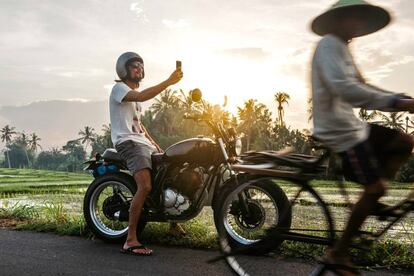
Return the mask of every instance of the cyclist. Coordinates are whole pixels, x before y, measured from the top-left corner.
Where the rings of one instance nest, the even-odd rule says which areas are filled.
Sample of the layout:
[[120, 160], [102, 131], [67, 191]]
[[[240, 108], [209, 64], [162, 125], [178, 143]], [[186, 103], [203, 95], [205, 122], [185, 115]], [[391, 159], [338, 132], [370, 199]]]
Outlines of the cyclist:
[[412, 138], [407, 134], [391, 129], [361, 121], [355, 116], [353, 108], [362, 108], [371, 110], [392, 111], [405, 111], [414, 112], [414, 100], [401, 94], [394, 93], [378, 88], [367, 83], [356, 66], [348, 47], [353, 38], [363, 36], [377, 31], [389, 24], [392, 16], [384, 9], [361, 0], [339, 0], [331, 8], [314, 19], [311, 26], [313, 32], [323, 37], [318, 43], [312, 62], [312, 95], [314, 130], [314, 135], [333, 151], [341, 156], [345, 178], [363, 185], [364, 189], [362, 195], [354, 206], [349, 220], [342, 236], [332, 248], [328, 249], [324, 261], [326, 267], [342, 275], [357, 275], [358, 273], [352, 266], [348, 251], [353, 237], [369, 215], [379, 211], [377, 206], [383, 206], [377, 202], [386, 192], [387, 181], [393, 178], [399, 167], [410, 157], [414, 144]]
[[110, 109], [111, 131], [112, 141], [116, 149], [124, 160], [126, 160], [128, 168], [131, 172], [138, 186], [137, 191], [132, 200], [129, 212], [129, 225], [127, 238], [120, 252], [135, 255], [148, 255], [152, 254], [152, 250], [139, 243], [136, 233], [137, 226], [145, 199], [152, 187], [151, 182], [150, 170], [152, 166], [151, 161], [151, 153], [162, 150], [145, 129], [140, 120], [141, 106], [140, 102], [144, 102], [156, 96], [168, 87], [182, 80], [183, 74], [179, 68], [173, 72], [168, 79], [152, 87], [139, 91], [138, 90], [141, 81], [144, 77], [144, 63], [142, 58], [137, 54], [133, 52], [126, 52], [119, 57], [116, 64], [116, 71], [119, 78], [116, 82], [112, 89], [109, 102]]

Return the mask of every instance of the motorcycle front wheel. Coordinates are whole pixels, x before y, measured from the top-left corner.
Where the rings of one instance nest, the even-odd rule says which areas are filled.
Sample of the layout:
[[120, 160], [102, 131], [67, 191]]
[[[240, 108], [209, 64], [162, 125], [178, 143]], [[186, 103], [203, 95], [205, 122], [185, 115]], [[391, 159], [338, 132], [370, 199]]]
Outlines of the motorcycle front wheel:
[[[268, 231], [276, 227], [286, 229], [290, 227], [291, 221], [291, 213], [289, 200], [282, 189], [270, 178], [252, 178], [248, 179], [242, 179], [238, 182], [233, 181], [223, 188], [217, 201], [214, 214], [215, 225], [219, 234], [219, 240], [224, 242], [234, 250], [239, 250], [259, 241], [266, 236]], [[259, 255], [267, 253], [270, 249], [263, 248], [262, 250], [257, 248], [250, 254]], [[281, 240], [272, 245], [272, 249], [277, 248], [283, 241]], [[239, 192], [235, 193], [236, 189]]]
[[[129, 204], [133, 197], [137, 188], [134, 180], [126, 175], [118, 174], [108, 174], [94, 180], [87, 189], [84, 199], [83, 210], [86, 223], [89, 228], [95, 236], [107, 242], [120, 242], [125, 240], [128, 230], [128, 214]], [[137, 235], [139, 236], [146, 225], [146, 221], [142, 218], [139, 222], [137, 229]], [[126, 218], [122, 218], [122, 215], [126, 216]]]

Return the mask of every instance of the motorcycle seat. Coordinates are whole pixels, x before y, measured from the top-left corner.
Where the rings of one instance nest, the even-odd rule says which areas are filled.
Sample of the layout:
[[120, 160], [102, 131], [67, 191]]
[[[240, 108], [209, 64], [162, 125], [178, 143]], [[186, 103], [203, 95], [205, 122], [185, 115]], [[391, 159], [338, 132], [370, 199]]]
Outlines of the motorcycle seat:
[[124, 161], [121, 157], [119, 153], [114, 149], [112, 148], [107, 148], [102, 155], [105, 161], [111, 161], [124, 163]]
[[153, 153], [151, 157], [152, 163], [154, 164], [158, 164], [163, 160], [164, 154], [165, 153]]

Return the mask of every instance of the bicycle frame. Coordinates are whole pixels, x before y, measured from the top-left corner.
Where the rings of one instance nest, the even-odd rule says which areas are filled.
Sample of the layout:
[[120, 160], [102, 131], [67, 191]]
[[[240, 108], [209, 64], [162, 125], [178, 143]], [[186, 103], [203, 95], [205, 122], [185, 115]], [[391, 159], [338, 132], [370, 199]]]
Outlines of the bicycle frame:
[[[300, 188], [290, 201], [292, 206], [299, 197], [301, 193], [305, 190], [312, 193], [314, 192], [314, 196], [320, 198], [319, 194], [310, 186], [309, 181], [316, 178], [315, 173], [309, 173], [309, 167], [303, 168], [293, 171], [274, 169], [274, 163], [272, 169], [272, 164], [262, 165], [244, 165], [242, 164], [232, 165], [232, 169], [237, 172], [243, 172], [267, 176], [272, 176], [281, 179], [292, 181], [297, 184]], [[400, 211], [398, 215], [391, 218], [390, 223], [380, 230], [376, 232], [359, 231], [360, 235], [366, 238], [364, 242], [368, 241], [371, 243], [383, 236], [391, 227], [400, 221], [412, 211], [414, 211], [414, 189], [407, 197], [407, 198], [391, 208]], [[334, 241], [333, 239], [292, 232], [301, 230], [312, 231], [322, 231], [315, 229], [290, 229], [286, 232], [279, 228], [271, 235], [273, 239], [281, 239], [321, 245], [332, 245]], [[352, 205], [345, 187], [343, 180], [338, 180], [337, 185], [341, 194], [344, 198], [347, 206], [351, 209]], [[318, 166], [331, 156], [331, 152], [327, 151], [314, 161], [314, 166]], [[278, 160], [285, 165], [289, 165], [289, 162], [296, 162], [289, 159], [289, 155], [282, 156], [277, 157], [276, 165]], [[350, 245], [358, 249], [365, 249], [367, 246], [361, 246], [363, 242]], [[333, 221], [328, 223], [334, 224], [334, 219], [328, 209], [327, 219]], [[333, 227], [333, 233], [340, 233], [344, 230], [338, 230]], [[254, 250], [254, 244], [246, 250]], [[321, 198], [321, 203], [326, 204]], [[232, 252], [238, 254], [244, 252]], [[387, 217], [381, 220], [390, 219]], [[261, 242], [260, 246], [264, 246]]]

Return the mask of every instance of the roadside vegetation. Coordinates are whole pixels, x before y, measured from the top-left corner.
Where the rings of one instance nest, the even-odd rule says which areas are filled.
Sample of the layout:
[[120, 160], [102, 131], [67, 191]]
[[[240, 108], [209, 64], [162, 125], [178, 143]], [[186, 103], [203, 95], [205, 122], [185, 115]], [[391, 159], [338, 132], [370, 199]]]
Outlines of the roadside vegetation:
[[[10, 125], [3, 126], [0, 130], [0, 137], [5, 146], [0, 157], [0, 167], [41, 169], [71, 172], [78, 172], [82, 170], [82, 162], [97, 153], [101, 153], [107, 148], [113, 147], [111, 140], [111, 124], [105, 124], [99, 131], [89, 126], [85, 126], [79, 130], [78, 137], [74, 137], [60, 148], [42, 149], [42, 138], [35, 133], [28, 134], [25, 130], [18, 130]], [[290, 98], [289, 92], [277, 91], [273, 96], [275, 106], [274, 110], [254, 99], [249, 99], [237, 108], [237, 114], [231, 114], [218, 104], [205, 103], [206, 110], [215, 118], [225, 121], [227, 125], [235, 128], [243, 140], [244, 151], [253, 150], [279, 150], [290, 146], [295, 152], [307, 154], [314, 153], [311, 146], [310, 131], [306, 129], [296, 129], [286, 124], [286, 113], [293, 112], [288, 109]], [[199, 135], [212, 136], [211, 130], [207, 126], [183, 119], [183, 115], [191, 112], [197, 103], [192, 102], [188, 91], [167, 89], [155, 98], [153, 104], [144, 113], [141, 119], [146, 128], [163, 149], [181, 140]], [[361, 109], [358, 114], [361, 120], [399, 130], [410, 134], [414, 133], [414, 116], [405, 112], [383, 113], [377, 111], [373, 112]], [[396, 179], [402, 182], [411, 182], [414, 175], [414, 158], [403, 167]], [[335, 177], [335, 163], [331, 161], [326, 177], [330, 179]], [[309, 118], [302, 118], [306, 120], [311, 120], [311, 107], [309, 107]]]
[[[0, 227], [45, 232], [52, 232], [62, 235], [73, 235], [93, 238], [85, 224], [82, 213], [82, 200], [88, 184], [92, 181], [92, 177], [87, 174], [79, 173], [70, 173], [23, 169], [10, 169], [0, 168]], [[414, 216], [403, 221], [397, 229], [375, 246], [368, 252], [354, 251], [357, 262], [363, 267], [405, 269], [414, 269]], [[197, 248], [206, 248], [217, 249], [216, 235], [211, 208], [205, 208], [197, 218], [182, 224], [187, 234], [185, 236], [173, 237], [168, 234], [169, 223], [149, 223], [144, 232], [144, 239], [147, 243], [183, 246]], [[340, 195], [333, 181], [319, 180], [312, 183], [314, 187], [321, 191], [325, 201], [334, 203], [330, 207], [339, 222], [345, 222], [344, 207], [340, 203]], [[281, 249], [285, 258], [292, 258], [311, 259], [322, 254], [323, 247], [290, 242], [292, 243], [284, 243]], [[395, 182], [386, 200], [389, 204], [407, 195], [410, 185]], [[289, 183], [281, 181], [277, 183], [289, 194], [293, 188]], [[345, 184], [351, 191], [350, 195], [357, 195], [359, 186], [349, 183]], [[369, 221], [368, 226], [372, 226], [373, 221]]]
[[[78, 136], [68, 141], [63, 147], [45, 150], [41, 146], [41, 138], [35, 133], [27, 134], [23, 131], [17, 131], [13, 126], [7, 125], [0, 129], [0, 137], [5, 146], [0, 157], [0, 174], [0, 227], [11, 227], [16, 229], [53, 232], [65, 235], [79, 235], [93, 238], [86, 227], [82, 214], [82, 202], [87, 186], [92, 180], [91, 176], [82, 172], [82, 162], [97, 153], [101, 153], [107, 148], [113, 147], [110, 136], [110, 125], [103, 125], [99, 134], [89, 126], [80, 129]], [[289, 146], [297, 153], [310, 154], [319, 154], [311, 148], [310, 131], [294, 129], [286, 125], [285, 116], [290, 99], [289, 93], [279, 92], [273, 94], [276, 108], [273, 112], [265, 105], [252, 98], [237, 108], [237, 115], [233, 115], [224, 110], [222, 106], [205, 103], [208, 111], [217, 119], [224, 119], [229, 126], [235, 127], [243, 140], [244, 150], [279, 150]], [[203, 125], [183, 120], [183, 115], [192, 110], [193, 104], [187, 92], [167, 90], [156, 98], [153, 104], [142, 116], [142, 122], [163, 149], [178, 141], [199, 135], [211, 136], [209, 128]], [[406, 219], [369, 252], [354, 251], [356, 259], [361, 266], [407, 268], [414, 269], [414, 216]], [[144, 238], [147, 242], [168, 245], [178, 245], [201, 248], [217, 248], [216, 235], [211, 209], [205, 208], [201, 215], [182, 225], [188, 234], [180, 237], [171, 237], [168, 233], [168, 223], [149, 223], [144, 232]], [[335, 182], [337, 162], [333, 158], [328, 163], [326, 173], [322, 174], [313, 184], [328, 203], [338, 223], [339, 228], [346, 222], [348, 206], [337, 189]], [[365, 121], [382, 125], [412, 134], [414, 127], [414, 121], [411, 115], [404, 113], [383, 113], [360, 110], [359, 117]], [[414, 157], [402, 167], [398, 174], [385, 201], [392, 204], [403, 198], [412, 187], [404, 183], [414, 181]], [[295, 243], [285, 243], [281, 249], [286, 257], [312, 258], [322, 254], [322, 247]], [[356, 199], [361, 187], [351, 183], [346, 183], [352, 202]], [[289, 194], [293, 189], [289, 183], [282, 181], [278, 183]], [[381, 226], [370, 219], [364, 226], [369, 228]], [[298, 221], [308, 221], [304, 217], [310, 210], [298, 214]], [[304, 199], [302, 208], [310, 208]]]

